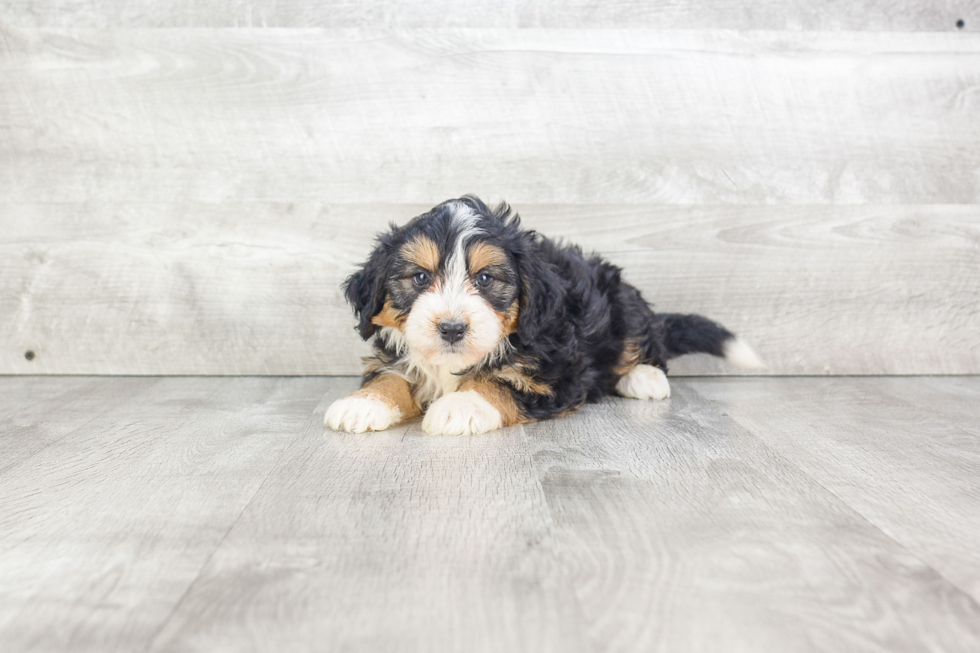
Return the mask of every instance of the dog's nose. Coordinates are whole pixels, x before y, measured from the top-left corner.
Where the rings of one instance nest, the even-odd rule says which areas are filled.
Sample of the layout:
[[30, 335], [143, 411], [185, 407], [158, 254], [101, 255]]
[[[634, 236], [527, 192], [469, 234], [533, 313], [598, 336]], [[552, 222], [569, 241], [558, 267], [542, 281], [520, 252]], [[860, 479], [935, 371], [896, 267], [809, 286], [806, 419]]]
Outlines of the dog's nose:
[[466, 324], [462, 322], [454, 320], [442, 320], [438, 323], [438, 327], [443, 339], [450, 343], [455, 343], [463, 338], [468, 328]]

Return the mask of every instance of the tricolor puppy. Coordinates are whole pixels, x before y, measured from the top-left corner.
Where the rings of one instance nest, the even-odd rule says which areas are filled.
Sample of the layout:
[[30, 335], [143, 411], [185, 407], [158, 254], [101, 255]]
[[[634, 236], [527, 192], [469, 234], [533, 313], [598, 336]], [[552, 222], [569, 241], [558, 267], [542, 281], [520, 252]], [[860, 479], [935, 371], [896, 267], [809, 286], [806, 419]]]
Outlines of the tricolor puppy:
[[670, 396], [666, 361], [685, 353], [705, 352], [748, 367], [762, 364], [749, 347], [720, 325], [698, 315], [654, 314], [638, 290], [621, 279], [621, 270], [596, 256], [586, 257], [578, 247], [559, 245], [533, 231], [522, 230], [519, 217], [504, 203], [492, 209], [474, 196], [444, 202], [405, 225], [381, 234], [369, 260], [345, 282], [345, 293], [359, 321], [357, 329], [364, 340], [375, 338], [360, 390], [331, 404], [324, 421], [331, 429], [355, 432], [385, 429], [424, 413], [422, 429], [431, 434], [457, 435], [483, 433], [497, 428], [564, 415], [608, 394], [656, 401]]

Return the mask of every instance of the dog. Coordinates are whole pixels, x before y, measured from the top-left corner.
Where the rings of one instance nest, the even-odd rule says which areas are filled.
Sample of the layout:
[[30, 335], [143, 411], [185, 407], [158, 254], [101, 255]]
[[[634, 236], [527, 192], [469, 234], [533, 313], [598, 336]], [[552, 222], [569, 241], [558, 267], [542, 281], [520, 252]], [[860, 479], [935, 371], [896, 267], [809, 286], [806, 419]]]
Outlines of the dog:
[[622, 280], [621, 269], [595, 255], [585, 256], [579, 247], [557, 243], [521, 225], [520, 217], [504, 202], [492, 209], [476, 196], [468, 195], [438, 205], [404, 225], [380, 234], [369, 258], [344, 284], [345, 296], [353, 308], [360, 338], [374, 341], [359, 390], [331, 404], [325, 415], [325, 426], [341, 432], [381, 431], [423, 414], [422, 430], [433, 435], [468, 435], [569, 414], [584, 404], [611, 395], [659, 401], [670, 397], [666, 362], [680, 355], [701, 352], [724, 358], [737, 365], [759, 368], [763, 363], [748, 345], [719, 324], [699, 315], [655, 314], [636, 288]]

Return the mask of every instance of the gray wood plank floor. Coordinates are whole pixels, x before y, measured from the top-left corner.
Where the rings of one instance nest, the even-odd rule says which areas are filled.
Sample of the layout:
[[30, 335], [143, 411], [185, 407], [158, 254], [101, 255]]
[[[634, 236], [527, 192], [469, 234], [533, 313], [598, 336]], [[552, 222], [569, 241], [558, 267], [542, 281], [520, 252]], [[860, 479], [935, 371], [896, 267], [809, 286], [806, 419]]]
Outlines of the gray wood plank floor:
[[0, 650], [6, 651], [781, 651], [980, 651], [980, 482], [980, 377], [836, 378], [675, 378], [672, 400], [653, 403], [611, 399], [563, 419], [467, 438], [422, 436], [417, 421], [381, 434], [324, 434], [321, 423], [324, 406], [356, 385], [355, 378], [212, 378], [0, 377]]

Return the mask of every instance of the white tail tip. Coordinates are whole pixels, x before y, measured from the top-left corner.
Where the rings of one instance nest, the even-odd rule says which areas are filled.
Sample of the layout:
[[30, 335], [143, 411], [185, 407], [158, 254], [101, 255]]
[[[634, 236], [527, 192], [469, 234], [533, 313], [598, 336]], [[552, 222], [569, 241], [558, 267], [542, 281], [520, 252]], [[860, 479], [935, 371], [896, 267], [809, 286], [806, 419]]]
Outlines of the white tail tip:
[[724, 357], [727, 361], [739, 367], [753, 369], [757, 369], [765, 367], [765, 363], [746, 342], [736, 337], [725, 342], [722, 346]]

